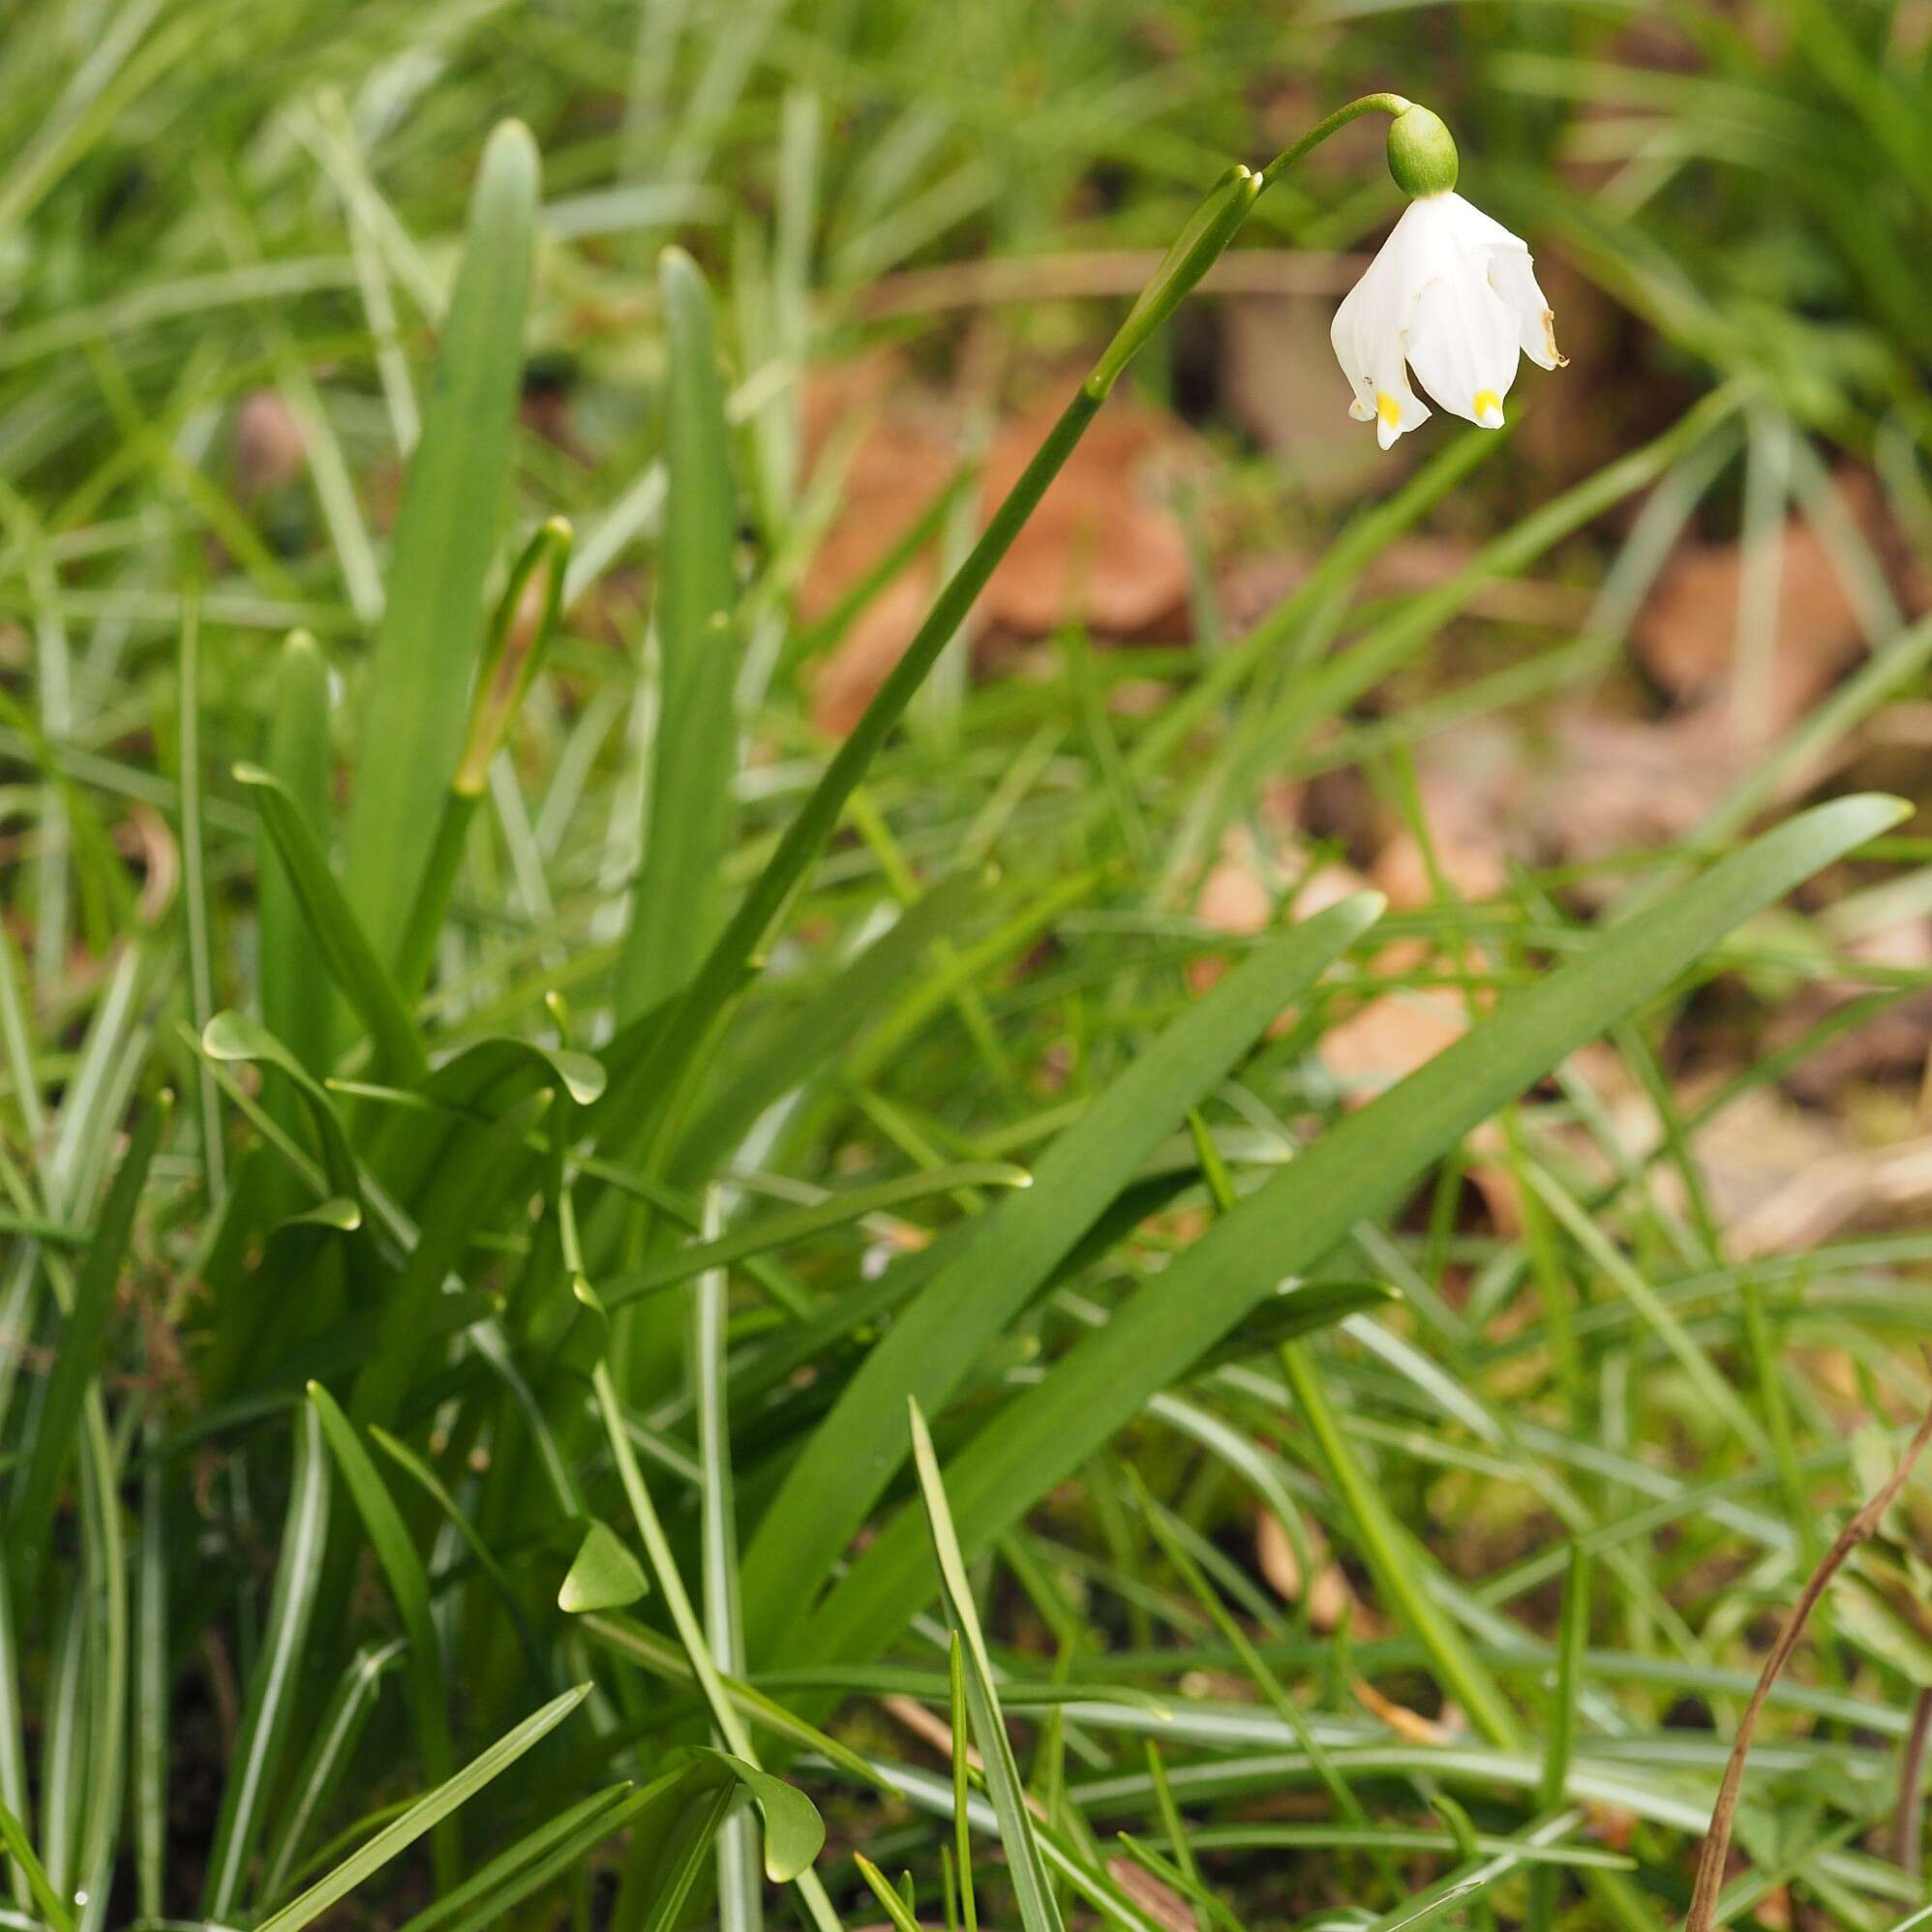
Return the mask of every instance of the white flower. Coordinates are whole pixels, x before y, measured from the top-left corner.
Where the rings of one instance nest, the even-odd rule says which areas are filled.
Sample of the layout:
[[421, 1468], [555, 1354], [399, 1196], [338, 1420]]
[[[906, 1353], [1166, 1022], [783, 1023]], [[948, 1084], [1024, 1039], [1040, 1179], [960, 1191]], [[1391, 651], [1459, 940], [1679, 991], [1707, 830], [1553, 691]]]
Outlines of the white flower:
[[1409, 387], [1408, 368], [1439, 406], [1483, 427], [1499, 428], [1521, 351], [1548, 370], [1563, 365], [1554, 335], [1554, 316], [1535, 279], [1527, 245], [1452, 191], [1413, 199], [1356, 287], [1345, 297], [1332, 323], [1331, 341], [1353, 393], [1349, 411], [1359, 421], [1374, 420], [1383, 449], [1432, 413]]

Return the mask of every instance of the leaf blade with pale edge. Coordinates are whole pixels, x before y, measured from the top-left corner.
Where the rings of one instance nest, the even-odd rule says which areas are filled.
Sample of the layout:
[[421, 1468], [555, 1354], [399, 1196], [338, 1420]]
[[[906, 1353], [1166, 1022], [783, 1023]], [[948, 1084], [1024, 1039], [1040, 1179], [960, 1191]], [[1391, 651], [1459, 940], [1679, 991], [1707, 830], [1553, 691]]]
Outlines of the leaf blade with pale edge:
[[[1011, 1404], [954, 1460], [947, 1484], [965, 1550], [981, 1550], [1135, 1414], [1151, 1395], [1185, 1374], [1278, 1281], [1314, 1265], [1361, 1221], [1390, 1209], [1433, 1160], [1573, 1051], [1662, 991], [1735, 926], [1837, 859], [1898, 823], [1909, 808], [1882, 796], [1837, 799], [1785, 823], [1604, 936], [1589, 950], [1498, 1008], [1492, 1017], [1339, 1126], [1232, 1212], [1035, 1386]], [[908, 1508], [876, 1538], [800, 1635], [800, 1660], [869, 1655], [900, 1629], [927, 1596], [918, 1518]]]
[[64, 1902], [52, 1887], [25, 1830], [8, 1808], [0, 1803], [0, 1849], [18, 1864], [25, 1877], [30, 1894], [46, 1924], [56, 1932], [72, 1932], [73, 1921]]
[[75, 1285], [71, 1307], [63, 1312], [60, 1342], [33, 1438], [33, 1450], [19, 1482], [8, 1524], [9, 1553], [26, 1576], [36, 1575], [50, 1528], [61, 1480], [79, 1439], [81, 1415], [87, 1390], [100, 1368], [115, 1305], [115, 1291], [133, 1231], [135, 1216], [149, 1166], [170, 1111], [166, 1095], [147, 1108], [111, 1185], [84, 1262]]
[[933, 1553], [937, 1561], [948, 1616], [964, 1646], [966, 1703], [982, 1760], [1019, 1916], [1026, 1932], [1062, 1932], [1063, 1921], [1026, 1805], [1024, 1792], [999, 1703], [993, 1674], [929, 1434], [916, 1399], [907, 1399], [914, 1460]]
[[344, 1861], [257, 1927], [256, 1932], [297, 1932], [326, 1912], [360, 1884], [482, 1789], [571, 1713], [590, 1692], [590, 1684], [579, 1684], [541, 1707], [468, 1764], [455, 1776], [426, 1795]]
[[904, 1175], [868, 1187], [836, 1192], [812, 1205], [754, 1220], [727, 1236], [676, 1248], [640, 1270], [607, 1278], [599, 1291], [605, 1306], [614, 1308], [642, 1295], [677, 1285], [694, 1276], [801, 1241], [871, 1215], [966, 1188], [1028, 1188], [1033, 1184], [1027, 1171], [1009, 1162], [978, 1161]]
[[784, 1621], [826, 1579], [904, 1457], [903, 1414], [908, 1396], [936, 1411], [1011, 1317], [1017, 1314], [1192, 1105], [1219, 1082], [1267, 1025], [1379, 916], [1380, 898], [1366, 893], [1342, 902], [1262, 947], [1160, 1036], [1035, 1165], [1033, 1188], [1005, 1199], [921, 1288], [868, 1357], [792, 1466], [745, 1554], [742, 1585], [748, 1651], [755, 1660], [778, 1647]]
[[493, 131], [483, 155], [470, 206], [464, 257], [448, 308], [422, 434], [409, 465], [395, 534], [384, 613], [365, 676], [362, 734], [348, 828], [347, 875], [377, 957], [393, 965], [460, 754], [485, 623], [483, 594], [505, 493], [522, 373], [524, 325], [529, 295], [540, 172], [536, 144], [523, 124], [507, 120]]
[[307, 1406], [297, 1410], [295, 1462], [265, 1637], [251, 1675], [247, 1706], [226, 1784], [205, 1887], [203, 1917], [225, 1920], [238, 1908], [256, 1839], [265, 1822], [265, 1810], [292, 1715], [300, 1659], [322, 1573], [329, 1509], [329, 1463], [317, 1411]]

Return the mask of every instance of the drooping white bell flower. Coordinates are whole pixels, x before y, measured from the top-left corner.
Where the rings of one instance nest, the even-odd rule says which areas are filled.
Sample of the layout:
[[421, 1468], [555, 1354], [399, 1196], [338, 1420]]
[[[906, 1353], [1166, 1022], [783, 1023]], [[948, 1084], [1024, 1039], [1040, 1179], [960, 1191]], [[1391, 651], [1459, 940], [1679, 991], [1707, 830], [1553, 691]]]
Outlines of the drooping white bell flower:
[[1374, 258], [1339, 309], [1331, 330], [1332, 345], [1351, 387], [1350, 413], [1359, 421], [1374, 421], [1383, 449], [1432, 413], [1409, 386], [1410, 369], [1437, 405], [1483, 427], [1497, 428], [1522, 352], [1548, 370], [1564, 365], [1554, 335], [1554, 315], [1535, 279], [1531, 255], [1523, 241], [1454, 193], [1455, 149], [1440, 120], [1424, 108], [1412, 107], [1391, 124], [1389, 161], [1399, 185], [1416, 196]]

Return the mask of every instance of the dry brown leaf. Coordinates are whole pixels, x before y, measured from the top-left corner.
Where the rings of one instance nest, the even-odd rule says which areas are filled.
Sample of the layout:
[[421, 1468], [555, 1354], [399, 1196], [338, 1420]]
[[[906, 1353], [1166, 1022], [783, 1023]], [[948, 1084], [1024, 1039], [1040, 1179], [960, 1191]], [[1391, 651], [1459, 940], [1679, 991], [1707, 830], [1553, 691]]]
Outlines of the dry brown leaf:
[[[1312, 1553], [1319, 1562], [1308, 1602], [1309, 1623], [1319, 1632], [1333, 1631], [1346, 1618], [1354, 1638], [1368, 1640], [1379, 1626], [1356, 1596], [1341, 1565], [1328, 1557], [1325, 1544], [1315, 1524], [1307, 1524]], [[1264, 1578], [1284, 1602], [1298, 1603], [1302, 1596], [1302, 1575], [1294, 1551], [1279, 1519], [1269, 1510], [1257, 1513], [1255, 1560]]]
[[1608, 716], [1588, 709], [1573, 708], [1558, 714], [1554, 730], [1560, 760], [1549, 776], [1539, 818], [1557, 852], [1569, 860], [1586, 861], [1676, 840], [1704, 818], [1747, 763], [1723, 720], [1711, 709], [1661, 723]]
[[[1185, 615], [1190, 586], [1190, 560], [1179, 522], [1161, 498], [1161, 483], [1187, 455], [1189, 438], [1175, 418], [1130, 401], [1116, 400], [1088, 429], [989, 582], [981, 605], [986, 619], [1024, 635], [1044, 635], [1071, 621], [1106, 636], [1131, 636]], [[995, 438], [984, 469], [983, 511], [990, 517], [1045, 438], [1065, 403], [1060, 397], [1005, 424]]]
[[1365, 1679], [1357, 1677], [1351, 1680], [1352, 1694], [1370, 1712], [1406, 1741], [1433, 1747], [1458, 1742], [1457, 1734], [1445, 1726], [1389, 1699]]
[[1735, 1228], [1729, 1247], [1739, 1260], [1767, 1254], [1799, 1253], [1817, 1246], [1853, 1223], [1878, 1217], [1888, 1217], [1932, 1202], [1932, 1135], [1887, 1147], [1849, 1150], [1806, 1167], [1757, 1207]]
[[[1732, 727], [1753, 741], [1787, 728], [1866, 652], [1863, 631], [1839, 571], [1810, 517], [1796, 512], [1785, 521], [1776, 557], [1777, 621], [1757, 716], [1735, 715]], [[1755, 559], [1743, 542], [1716, 544], [1686, 540], [1666, 567], [1632, 628], [1632, 647], [1652, 677], [1680, 705], [1729, 698], [1737, 664], [1738, 614], [1748, 570], [1772, 567], [1769, 559]], [[1835, 482], [1842, 505], [1859, 524], [1869, 527], [1878, 513], [1870, 482], [1854, 471]]]
[[1107, 1860], [1108, 1873], [1121, 1889], [1166, 1932], [1198, 1932], [1193, 1910], [1188, 1901], [1156, 1875], [1128, 1856], [1114, 1856]]

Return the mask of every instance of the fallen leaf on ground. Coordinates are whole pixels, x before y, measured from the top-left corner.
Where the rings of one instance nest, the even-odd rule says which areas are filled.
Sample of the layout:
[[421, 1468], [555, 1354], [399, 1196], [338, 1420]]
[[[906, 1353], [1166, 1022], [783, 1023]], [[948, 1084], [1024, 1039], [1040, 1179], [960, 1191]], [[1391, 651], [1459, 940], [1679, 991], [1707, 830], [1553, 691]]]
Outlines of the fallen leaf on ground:
[[[1346, 1619], [1353, 1637], [1367, 1640], [1379, 1626], [1356, 1596], [1343, 1569], [1327, 1555], [1327, 1547], [1316, 1525], [1305, 1524], [1317, 1568], [1308, 1601], [1309, 1623], [1317, 1631], [1330, 1632]], [[1256, 1516], [1256, 1562], [1265, 1580], [1285, 1602], [1300, 1603], [1303, 1591], [1301, 1568], [1283, 1524], [1271, 1511], [1263, 1511]]]
[[[1190, 586], [1190, 561], [1180, 523], [1162, 498], [1162, 485], [1187, 459], [1191, 438], [1175, 418], [1129, 400], [1117, 400], [1089, 427], [991, 579], [981, 603], [985, 619], [1023, 635], [1044, 635], [1071, 621], [1105, 636], [1132, 636], [1166, 619], [1184, 618]], [[982, 510], [987, 517], [1005, 498], [1056, 422], [1066, 399], [1060, 399], [1005, 423], [995, 437], [984, 469]]]

